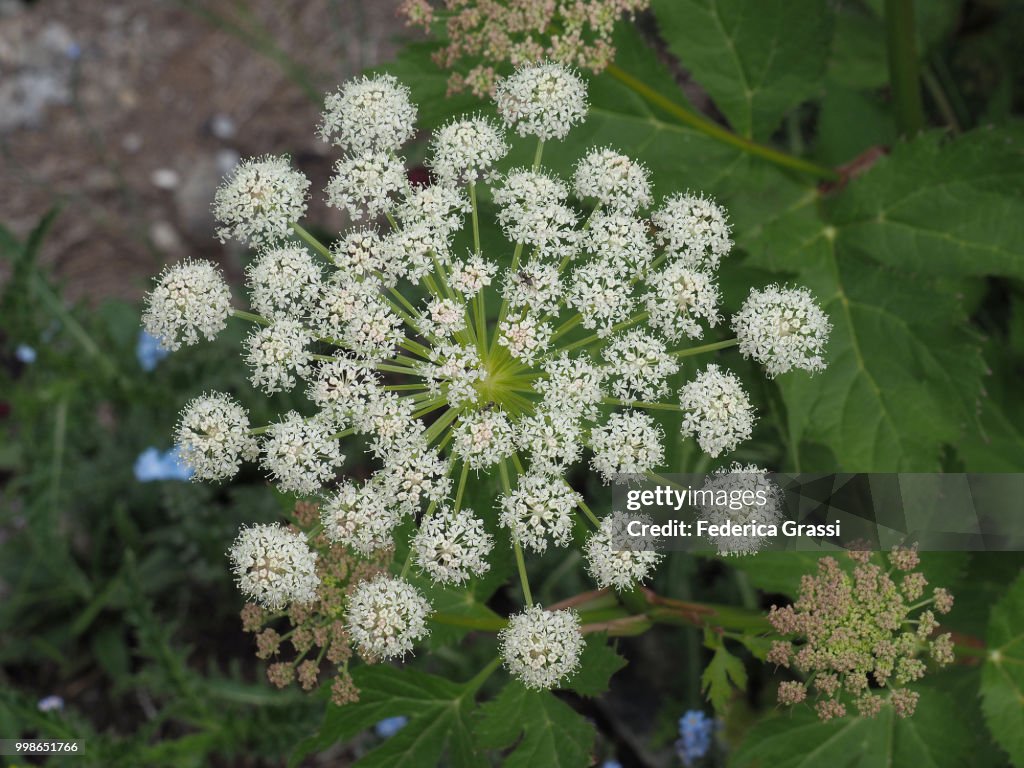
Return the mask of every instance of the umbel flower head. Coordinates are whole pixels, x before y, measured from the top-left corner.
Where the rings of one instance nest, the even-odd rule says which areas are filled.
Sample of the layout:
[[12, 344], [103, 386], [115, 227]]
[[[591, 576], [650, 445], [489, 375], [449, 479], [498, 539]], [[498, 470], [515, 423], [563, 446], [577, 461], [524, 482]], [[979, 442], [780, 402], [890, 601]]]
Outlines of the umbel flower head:
[[[734, 525], [743, 526], [757, 524], [778, 526], [784, 519], [781, 511], [782, 497], [781, 489], [767, 477], [766, 471], [752, 464], [744, 466], [735, 461], [730, 467], [722, 467], [707, 477], [702, 490], [708, 491], [701, 506], [701, 518], [714, 526]], [[737, 535], [728, 534], [709, 537], [720, 555], [748, 555], [759, 551], [765, 542], [765, 538], [755, 535]]]
[[599, 588], [613, 588], [620, 591], [630, 590], [645, 580], [664, 556], [656, 550], [654, 541], [628, 536], [627, 525], [630, 520], [639, 520], [642, 524], [651, 522], [635, 515], [628, 518], [622, 514], [614, 513], [602, 519], [599, 530], [590, 537], [586, 546], [587, 570]]
[[[167, 271], [149, 298], [147, 328], [169, 346], [216, 334], [230, 316], [253, 325], [240, 354], [253, 388], [271, 397], [288, 392], [288, 409], [269, 424], [250, 426], [246, 411], [228, 394], [206, 394], [186, 406], [177, 435], [182, 455], [199, 479], [223, 480], [254, 459], [279, 492], [299, 497], [315, 509], [309, 526], [322, 563], [384, 561], [394, 552], [409, 553], [401, 567], [441, 585], [460, 585], [492, 569], [491, 555], [499, 539], [530, 556], [570, 546], [580, 525], [588, 526], [587, 569], [598, 586], [626, 590], [654, 574], [658, 553], [615, 549], [614, 523], [597, 519], [569, 480], [589, 465], [605, 483], [621, 483], [663, 470], [667, 440], [691, 438], [712, 458], [728, 453], [750, 436], [755, 416], [740, 379], [728, 369], [728, 358], [694, 361], [738, 341], [692, 344], [722, 321], [716, 275], [731, 247], [727, 212], [706, 196], [669, 194], [657, 207], [647, 169], [609, 146], [585, 153], [569, 183], [543, 168], [544, 148], [586, 117], [586, 85], [572, 69], [547, 61], [522, 65], [498, 90], [499, 121], [472, 115], [441, 126], [428, 145], [432, 184], [408, 184], [401, 150], [414, 132], [415, 108], [405, 87], [386, 74], [354, 80], [326, 100], [321, 134], [341, 155], [325, 196], [357, 221], [330, 244], [320, 243], [299, 221], [305, 210], [305, 181], [280, 158], [262, 158], [239, 165], [217, 194], [221, 234], [257, 247], [247, 277], [250, 306], [231, 310], [228, 289], [214, 268], [187, 263]], [[403, 657], [426, 635], [427, 597], [402, 578], [364, 573], [360, 579], [327, 573], [318, 584], [311, 564], [303, 581], [261, 555], [263, 565], [240, 565], [239, 585], [252, 599], [297, 611], [319, 589], [318, 611], [332, 628], [345, 616], [343, 631], [365, 659]], [[516, 557], [528, 606], [503, 635], [507, 666], [530, 686], [554, 686], [574, 669], [582, 642], [575, 614], [531, 608], [524, 557]], [[239, 536], [268, 550], [302, 553], [293, 533], [263, 527]], [[529, 137], [535, 160], [529, 167], [498, 169], [516, 134]], [[503, 488], [491, 503], [464, 504], [470, 484], [487, 489], [492, 478]], [[494, 201], [494, 220], [484, 220], [481, 194]], [[350, 681], [335, 693], [339, 701], [354, 696]], [[274, 668], [311, 682], [314, 672]], [[809, 298], [802, 293], [800, 318], [811, 318]]]
[[217, 232], [219, 239], [223, 242], [234, 239], [253, 246], [273, 245], [287, 238], [290, 233], [290, 224], [299, 221], [305, 214], [309, 181], [302, 173], [292, 168], [288, 158], [265, 156], [242, 161], [226, 178], [215, 194], [213, 207], [214, 215], [221, 225]]
[[184, 460], [194, 473], [193, 479], [217, 481], [235, 476], [244, 460], [254, 460], [258, 454], [258, 446], [254, 437], [250, 434], [247, 410], [225, 393], [214, 393], [195, 398], [185, 406], [174, 439]]
[[752, 357], [765, 366], [766, 372], [772, 377], [795, 368], [801, 368], [810, 372], [822, 371], [825, 366], [822, 356], [831, 328], [829, 320], [805, 288], [783, 288], [773, 285], [761, 290], [753, 289], [740, 311], [733, 317], [733, 328], [739, 340], [739, 350], [745, 356]]
[[495, 99], [498, 111], [503, 120], [521, 136], [535, 136], [542, 140], [564, 138], [572, 127], [583, 120], [587, 112], [586, 92], [585, 87], [577, 75], [560, 64], [548, 62], [520, 67], [514, 74], [498, 83]]
[[278, 610], [291, 603], [309, 603], [316, 599], [319, 580], [316, 570], [317, 554], [310, 549], [303, 534], [275, 524], [271, 525], [256, 525], [242, 529], [228, 553], [239, 588], [248, 597], [270, 610]]
[[547, 611], [537, 604], [510, 618], [508, 626], [499, 633], [501, 655], [509, 672], [527, 687], [533, 689], [548, 689], [556, 686], [577, 670], [584, 643], [577, 614], [570, 609]]
[[350, 596], [346, 613], [347, 626], [352, 639], [363, 657], [372, 660], [402, 657], [411, 652], [415, 643], [430, 634], [425, 621], [430, 612], [430, 605], [417, 589], [402, 579], [389, 577], [382, 574], [374, 579], [360, 582]]
[[443, 68], [453, 70], [448, 82], [449, 93], [468, 90], [481, 97], [492, 95], [498, 78], [497, 73], [506, 66], [543, 58], [600, 72], [612, 62], [616, 50], [612, 40], [615, 24], [625, 15], [632, 15], [648, 7], [649, 0], [523, 0], [497, 3], [480, 0], [404, 0], [399, 10], [409, 24], [430, 29], [438, 18], [444, 20], [447, 44], [434, 54], [434, 61]]
[[172, 351], [179, 349], [182, 344], [191, 345], [198, 343], [200, 335], [211, 341], [225, 327], [231, 306], [231, 293], [219, 269], [208, 260], [182, 262], [165, 270], [158, 279], [157, 286], [146, 296], [146, 307], [142, 319], [146, 332], [158, 340], [161, 348]]
[[869, 551], [849, 551], [853, 571], [845, 569], [832, 557], [820, 558], [816, 575], [804, 575], [796, 603], [782, 608], [772, 607], [768, 619], [777, 633], [791, 639], [774, 641], [766, 660], [791, 669], [807, 678], [807, 682], [787, 681], [779, 687], [779, 702], [793, 705], [806, 699], [809, 687], [817, 693], [816, 711], [822, 720], [845, 716], [850, 701], [862, 716], [874, 717], [887, 701], [901, 718], [912, 715], [919, 695], [905, 686], [925, 676], [927, 666], [918, 654], [923, 650], [939, 667], [953, 662], [953, 646], [950, 633], [934, 634], [939, 625], [934, 612], [944, 614], [952, 610], [952, 595], [938, 587], [925, 599], [927, 580], [916, 570], [919, 560], [916, 550], [894, 547], [884, 564], [875, 563]]

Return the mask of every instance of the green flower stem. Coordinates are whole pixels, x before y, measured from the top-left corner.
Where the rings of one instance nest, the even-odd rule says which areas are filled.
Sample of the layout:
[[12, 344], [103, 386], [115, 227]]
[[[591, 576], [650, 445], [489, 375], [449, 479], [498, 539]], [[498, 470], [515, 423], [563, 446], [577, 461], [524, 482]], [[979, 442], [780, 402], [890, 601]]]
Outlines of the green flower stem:
[[448, 429], [443, 438], [438, 442], [437, 446], [437, 450], [439, 454], [443, 453], [447, 446], [454, 436], [454, 429]]
[[[415, 376], [421, 374], [415, 369], [383, 363], [379, 363], [374, 365], [375, 370], [395, 373]], [[313, 355], [314, 359], [318, 359], [326, 361], [334, 360], [335, 358], [325, 356]]]
[[462, 469], [454, 503], [454, 513], [458, 513], [461, 508], [462, 501], [468, 477], [469, 465], [467, 461], [462, 461]]
[[309, 232], [297, 223], [293, 222], [290, 226], [297, 236], [308, 244], [312, 248], [330, 262], [333, 262], [333, 258], [329, 249], [321, 242]]
[[[638, 314], [627, 320], [612, 326], [610, 330], [613, 333], [630, 327], [644, 321], [649, 317], [649, 313], [645, 311]], [[563, 349], [567, 351], [592, 344], [604, 337], [597, 334], [593, 334], [589, 336], [565, 346]], [[570, 321], [562, 326], [564, 328]]]
[[924, 118], [917, 58], [913, 0], [886, 0], [885, 5], [886, 34], [890, 79], [897, 126], [902, 137], [912, 137], [921, 131], [924, 126]]
[[551, 339], [551, 342], [553, 342], [563, 335], [577, 326], [582, 321], [582, 317], [578, 312], [575, 316], [568, 320], [553, 332]]
[[416, 383], [412, 384], [385, 385], [383, 388], [388, 391], [393, 391], [397, 392], [404, 391], [411, 391], [426, 390], [429, 388], [423, 384]]
[[231, 311], [231, 315], [237, 318], [241, 319], [260, 325], [267, 326], [271, 325], [271, 321], [257, 314], [242, 310], [232, 309]]
[[687, 357], [728, 348], [739, 344], [739, 340], [735, 338], [728, 340], [704, 345], [680, 350], [670, 353], [677, 357]]
[[959, 644], [954, 644], [954, 653], [959, 656], [975, 658], [987, 658], [990, 653], [990, 649], [984, 646], [978, 646]]
[[535, 151], [532, 167], [532, 171], [537, 171], [540, 166], [543, 154], [545, 141], [539, 138]]
[[647, 478], [659, 484], [672, 486], [679, 489], [683, 489], [683, 486], [666, 478], [659, 474], [652, 471], [649, 471], [644, 474]]
[[520, 475], [525, 474], [524, 467], [517, 453], [514, 452], [511, 457], [512, 462], [515, 467], [518, 474]]
[[517, 568], [519, 572], [525, 603], [527, 607], [532, 607], [533, 603], [532, 595], [530, 591], [523, 553], [520, 545], [517, 539], [513, 538], [513, 546], [516, 560]]
[[[515, 557], [525, 602], [528, 608], [533, 605], [533, 601], [528, 580], [523, 552], [517, 539], [513, 535], [512, 540]], [[502, 486], [506, 495], [511, 494], [511, 488], [508, 469], [506, 460], [502, 460], [499, 464], [499, 473], [501, 478]]]
[[[476, 326], [476, 333], [478, 341], [478, 348], [481, 358], [485, 357], [487, 353], [487, 335], [485, 285], [477, 294], [472, 297], [472, 305]], [[469, 193], [471, 202], [474, 246], [474, 253], [479, 256], [482, 252], [479, 219], [479, 208], [475, 181], [469, 183]]]
[[425, 360], [430, 360], [430, 350], [425, 346], [407, 338], [400, 342], [399, 341], [399, 346], [419, 356]]
[[418, 318], [422, 318], [422, 313], [410, 302], [406, 299], [404, 295], [394, 287], [389, 287], [388, 289], [390, 293], [402, 303], [411, 316]]
[[627, 401], [611, 398], [603, 398], [602, 403], [609, 405], [641, 408], [655, 410], [680, 411], [681, 407], [677, 404], [655, 402], [635, 401]]
[[439, 624], [489, 631], [498, 631], [505, 628], [508, 624], [507, 620], [500, 617], [474, 617], [451, 614], [443, 612], [434, 612], [429, 617], [429, 621]]
[[419, 418], [425, 415], [448, 405], [445, 397], [436, 397], [419, 404], [419, 408], [411, 414], [411, 418]]
[[[515, 246], [509, 272], [513, 273], [517, 270], [519, 265], [524, 243], [518, 242]], [[503, 298], [500, 306], [496, 325], [499, 326], [504, 320], [508, 312], [508, 303], [507, 298]], [[500, 332], [496, 326], [494, 339], [490, 346], [489, 357], [493, 358], [499, 346], [498, 339]]]
[[432, 274], [428, 273], [421, 278], [421, 283], [435, 298], [444, 299], [445, 297], [434, 280]]
[[808, 174], [825, 181], [839, 181], [840, 174], [832, 169], [801, 158], [795, 157], [770, 147], [762, 145], [738, 135], [711, 120], [680, 105], [658, 92], [639, 79], [621, 69], [616, 64], [610, 64], [606, 70], [609, 75], [646, 100], [674, 116], [682, 123], [716, 140], [736, 148], [748, 154], [759, 157], [782, 167]]
[[468, 695], [473, 696], [500, 666], [502, 662], [500, 657], [496, 657], [471, 679], [464, 684], [464, 695]]
[[[425, 430], [425, 435], [428, 445], [432, 443], [441, 433], [445, 429], [453, 423], [460, 413], [459, 409], [450, 408]], [[420, 416], [437, 408], [447, 405], [446, 400], [438, 406], [429, 410], [414, 414], [414, 418]]]
[[596, 528], [600, 528], [600, 521], [591, 509], [580, 496], [577, 500], [577, 505], [584, 513], [589, 520], [594, 526]]
[[481, 252], [481, 242], [479, 221], [478, 204], [475, 181], [471, 181], [468, 186], [472, 210], [473, 237], [474, 243], [474, 253], [478, 256]]

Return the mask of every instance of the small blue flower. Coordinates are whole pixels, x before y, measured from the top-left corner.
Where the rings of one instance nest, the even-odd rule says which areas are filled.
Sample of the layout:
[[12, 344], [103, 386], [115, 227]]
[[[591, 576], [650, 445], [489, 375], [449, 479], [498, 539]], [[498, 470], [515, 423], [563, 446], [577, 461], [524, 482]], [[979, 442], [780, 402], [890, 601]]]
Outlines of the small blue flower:
[[79, 43], [73, 41], [66, 47], [65, 54], [69, 60], [76, 61], [82, 56], [82, 49]]
[[15, 357], [24, 364], [28, 365], [34, 363], [37, 358], [37, 353], [35, 349], [26, 344], [19, 344], [15, 350]]
[[602, 763], [601, 768], [622, 768], [622, 764], [616, 760], [612, 759], [608, 759]]
[[711, 741], [716, 725], [716, 721], [708, 718], [701, 710], [688, 710], [679, 721], [679, 728], [680, 738], [675, 745], [680, 758], [686, 766], [692, 765], [694, 761], [699, 759], [706, 755], [711, 745]]
[[382, 720], [375, 725], [375, 731], [377, 735], [382, 738], [389, 738], [394, 735], [407, 724], [408, 720], [406, 716], [396, 716]]
[[62, 697], [55, 695], [51, 695], [39, 700], [37, 704], [37, 709], [41, 712], [61, 711], [64, 707], [64, 701]]
[[157, 339], [143, 330], [139, 332], [136, 348], [136, 354], [140, 367], [147, 372], [154, 370], [160, 360], [168, 356], [170, 352], [162, 347]]
[[191, 479], [194, 471], [180, 460], [180, 456], [177, 448], [172, 448], [162, 452], [154, 447], [150, 447], [141, 453], [136, 460], [133, 468], [137, 482], [144, 482], [171, 480], [183, 481]]

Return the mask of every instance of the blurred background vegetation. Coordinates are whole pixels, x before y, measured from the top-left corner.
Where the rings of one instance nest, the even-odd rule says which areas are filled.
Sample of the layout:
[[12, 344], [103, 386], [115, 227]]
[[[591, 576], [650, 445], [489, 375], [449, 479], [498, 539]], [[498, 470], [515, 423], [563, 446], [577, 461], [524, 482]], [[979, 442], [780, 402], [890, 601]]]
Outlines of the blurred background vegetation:
[[[218, 180], [241, 156], [288, 152], [319, 189], [327, 182], [333, 156], [314, 136], [319, 94], [367, 67], [388, 63], [414, 34], [403, 28], [394, 0], [0, 0], [0, 431], [0, 738], [24, 734], [83, 739], [90, 751], [66, 764], [114, 766], [281, 766], [296, 744], [316, 731], [325, 711], [322, 697], [272, 689], [237, 618], [241, 604], [222, 555], [242, 522], [276, 521], [291, 502], [276, 497], [255, 469], [222, 488], [189, 484], [166, 458], [174, 415], [189, 398], [210, 388], [237, 393], [260, 425], [290, 407], [286, 396], [270, 405], [250, 394], [242, 365], [233, 365], [242, 329], [234, 325], [217, 340], [158, 360], [139, 332], [139, 299], [162, 264], [190, 256], [212, 258], [238, 283], [249, 254], [214, 241], [209, 206]], [[918, 31], [927, 122], [955, 136], [995, 123], [1018, 135], [1024, 64], [1018, 50], [1024, 27], [1024, 5], [1010, 0], [921, 0]], [[930, 433], [936, 468], [1020, 471], [1022, 463], [1020, 375], [1024, 369], [1024, 269], [1017, 264], [1002, 274], [986, 265], [945, 286], [969, 321], [935, 342], [952, 350], [945, 363], [972, 369], [997, 407], [979, 416], [985, 426], [957, 442], [941, 427]], [[819, 93], [758, 138], [824, 166], [856, 168], [898, 141], [879, 13], [882, 2], [827, 2], [836, 15]], [[632, 765], [673, 765], [677, 717], [700, 704], [701, 637], [662, 628], [628, 641], [633, 664], [613, 684], [614, 699], [572, 700], [601, 733], [594, 754]], [[869, 454], [836, 455], [836, 435], [809, 427], [806, 441], [787, 432], [801, 420], [782, 416], [803, 393], [767, 385], [757, 396], [767, 424], [744, 457], [776, 467], [846, 465]], [[719, 563], [672, 557], [655, 586], [666, 595], [755, 605], [796, 578], [796, 572], [753, 574], [761, 596]], [[726, 120], [678, 53], [688, 43], [664, 1], [660, 20], [645, 13], [621, 46], [640, 43], [672, 72], [666, 87], [719, 123]], [[966, 599], [958, 619], [961, 631], [983, 636], [989, 606], [1019, 570], [1019, 558], [963, 558], [954, 564]], [[445, 74], [432, 72], [423, 50], [411, 49], [395, 71], [413, 79], [428, 123], [477, 102], [463, 97], [443, 103]], [[758, 234], [776, 193], [781, 205], [805, 188], [755, 172], [725, 180], [725, 198], [756, 176], [765, 187], [739, 189], [736, 197], [750, 204], [739, 229]], [[304, 760], [305, 765], [347, 765], [383, 738], [372, 731]], [[548, 558], [537, 583], [559, 586], [558, 595], [587, 588], [578, 565]], [[918, 456], [874, 452], [858, 469], [932, 468]], [[727, 727], [742, 730], [758, 706], [759, 668], [751, 666], [751, 696], [736, 707]], [[314, 195], [310, 215], [327, 233], [341, 230], [346, 222]], [[435, 671], [463, 673], [467, 661], [440, 647], [429, 661]], [[788, 264], [749, 247], [754, 256], [741, 280]], [[978, 766], [1006, 764], [990, 744], [977, 753]], [[947, 689], [976, 695], [976, 685], [951, 674]], [[668, 154], [662, 178], [695, 158]], [[626, 47], [624, 65], [647, 66], [647, 59]], [[680, 182], [702, 188], [707, 167]], [[597, 99], [618, 94], [601, 81]], [[1015, 208], [995, 208], [995, 216], [1012, 218]], [[797, 238], [799, 226], [773, 235]]]

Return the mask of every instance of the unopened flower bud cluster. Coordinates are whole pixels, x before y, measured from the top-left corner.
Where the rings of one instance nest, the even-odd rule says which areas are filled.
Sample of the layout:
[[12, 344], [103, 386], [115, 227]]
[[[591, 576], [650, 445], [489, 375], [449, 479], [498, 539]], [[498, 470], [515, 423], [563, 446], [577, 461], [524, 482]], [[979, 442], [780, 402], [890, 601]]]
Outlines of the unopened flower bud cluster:
[[953, 645], [950, 633], [935, 633], [939, 626], [936, 615], [951, 611], [954, 598], [944, 588], [927, 589], [927, 580], [917, 569], [920, 558], [914, 549], [894, 548], [883, 565], [875, 562], [869, 551], [849, 551], [852, 567], [847, 569], [831, 556], [819, 559], [817, 575], [804, 575], [799, 596], [793, 605], [772, 609], [768, 620], [776, 631], [789, 639], [775, 641], [767, 655], [768, 662], [791, 669], [805, 679], [784, 681], [777, 692], [780, 704], [794, 705], [815, 694], [815, 708], [822, 721], [847, 715], [850, 702], [861, 716], [873, 717], [888, 703], [899, 718], [913, 715], [919, 695], [907, 686], [925, 676], [929, 660], [939, 667], [953, 662]]

